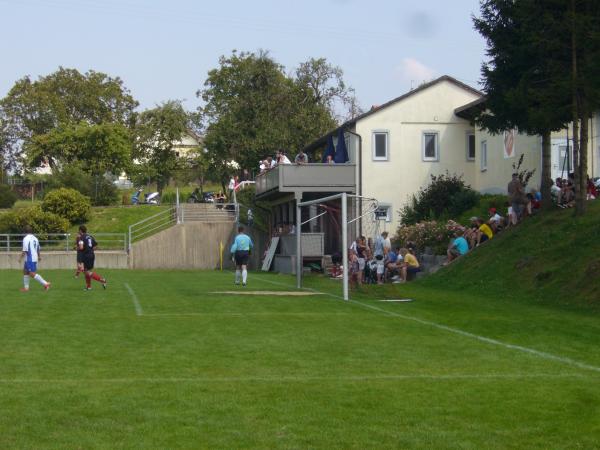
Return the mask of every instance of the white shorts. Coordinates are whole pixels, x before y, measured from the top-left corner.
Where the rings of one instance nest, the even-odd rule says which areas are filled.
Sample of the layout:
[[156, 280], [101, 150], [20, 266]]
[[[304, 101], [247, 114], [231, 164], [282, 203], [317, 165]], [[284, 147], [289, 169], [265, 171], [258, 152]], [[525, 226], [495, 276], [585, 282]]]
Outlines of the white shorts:
[[380, 262], [379, 260], [377, 264], [377, 268], [376, 270], [378, 275], [380, 275], [384, 274], [384, 264], [382, 259]]
[[358, 258], [358, 270], [360, 271], [364, 271], [366, 262], [365, 258]]

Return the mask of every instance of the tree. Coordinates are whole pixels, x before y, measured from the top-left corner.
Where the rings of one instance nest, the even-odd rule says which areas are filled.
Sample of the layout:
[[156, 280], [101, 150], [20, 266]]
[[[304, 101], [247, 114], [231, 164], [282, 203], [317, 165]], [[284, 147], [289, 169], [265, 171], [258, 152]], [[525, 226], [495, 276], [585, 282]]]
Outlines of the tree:
[[134, 110], [138, 105], [124, 85], [120, 78], [114, 78], [100, 72], [90, 71], [83, 74], [74, 69], [60, 68], [56, 72], [34, 81], [28, 76], [17, 81], [5, 98], [0, 101], [0, 132], [3, 136], [0, 140], [3, 144], [2, 151], [6, 164], [14, 168], [22, 164], [26, 159], [25, 150], [32, 140], [58, 129], [63, 130], [81, 123], [89, 125], [119, 124], [128, 129], [133, 124], [135, 117]]
[[82, 167], [85, 171], [95, 176], [102, 175], [106, 173], [119, 174], [129, 168], [131, 163], [131, 149], [132, 145], [130, 131], [120, 124], [89, 124], [84, 121], [77, 124], [69, 124], [55, 128], [46, 133], [34, 136], [24, 144], [27, 157], [27, 165], [31, 167], [39, 167], [42, 162], [48, 162], [52, 168], [61, 168], [79, 161], [83, 162]]
[[301, 63], [295, 72], [295, 80], [304, 94], [303, 98], [308, 101], [311, 101], [324, 108], [335, 116], [340, 116], [336, 113], [340, 109], [347, 111], [350, 116], [354, 116], [360, 108], [357, 105], [354, 89], [345, 85], [343, 78], [343, 70], [339, 67], [331, 65], [325, 58], [310, 58], [308, 61]]
[[576, 212], [581, 215], [585, 210], [585, 195], [586, 191], [588, 123], [593, 111], [600, 106], [597, 72], [599, 68], [600, 42], [598, 28], [600, 17], [600, 6], [595, 0], [572, 0], [568, 3], [561, 0], [482, 0], [481, 5], [481, 19], [474, 19], [476, 29], [487, 39], [489, 61], [483, 65], [482, 72], [484, 79], [488, 111], [481, 114], [478, 119], [479, 124], [495, 133], [507, 128], [517, 127], [529, 134], [542, 134], [542, 195], [546, 205], [550, 198], [550, 132], [564, 129], [571, 121], [574, 131], [574, 152], [577, 204]]
[[173, 172], [178, 168], [180, 161], [173, 149], [175, 143], [180, 140], [190, 126], [190, 116], [184, 109], [180, 101], [168, 101], [153, 109], [142, 112], [135, 127], [135, 142], [134, 157], [138, 163], [135, 168], [141, 176], [150, 181], [156, 182], [158, 192], [162, 193], [163, 188], [167, 185]]
[[341, 80], [341, 70], [331, 66], [323, 59], [310, 60], [299, 67], [295, 77], [286, 75], [283, 67], [265, 52], [254, 53], [234, 52], [228, 57], [222, 56], [219, 60], [219, 67], [210, 71], [204, 86], [197, 94], [206, 104], [199, 110], [202, 126], [205, 130], [205, 144], [210, 167], [223, 184], [232, 172], [232, 161], [237, 162], [241, 168], [252, 168], [257, 166], [257, 162], [278, 149], [297, 150], [336, 126], [333, 108], [336, 102], [351, 92]]
[[475, 27], [486, 40], [489, 60], [481, 66], [486, 96], [486, 109], [475, 119], [478, 124], [493, 133], [499, 133], [507, 129], [516, 128], [529, 134], [540, 134], [542, 138], [542, 197], [545, 208], [551, 205], [550, 187], [552, 183], [550, 170], [551, 162], [551, 132], [563, 129], [571, 119], [568, 102], [564, 101], [569, 92], [562, 73], [565, 64], [557, 64], [563, 45], [564, 34], [560, 22], [560, 5], [552, 0], [543, 2], [502, 0], [483, 0], [481, 4], [481, 18], [474, 18]]

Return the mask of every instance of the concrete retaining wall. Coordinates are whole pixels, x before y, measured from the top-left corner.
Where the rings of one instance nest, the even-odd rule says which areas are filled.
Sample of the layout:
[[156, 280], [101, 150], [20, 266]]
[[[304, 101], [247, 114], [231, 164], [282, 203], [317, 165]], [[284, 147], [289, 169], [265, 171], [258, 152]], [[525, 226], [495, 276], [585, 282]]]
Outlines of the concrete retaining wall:
[[[38, 265], [40, 271], [47, 269], [76, 269], [76, 253], [73, 251], [52, 251], [52, 252], [42, 252], [42, 258]], [[96, 251], [95, 267], [102, 269], [126, 269], [128, 266], [128, 255], [123, 251]], [[0, 254], [0, 269], [22, 269], [23, 263], [19, 264], [19, 258], [22, 252], [6, 252]]]
[[[96, 251], [95, 266], [100, 269], [205, 269], [215, 269], [219, 267], [220, 241], [224, 245], [223, 260], [223, 267], [229, 269], [234, 267], [229, 257], [229, 250], [237, 231], [234, 222], [219, 222], [215, 223], [191, 222], [174, 226], [148, 238], [133, 244], [129, 255], [122, 251]], [[39, 265], [40, 270], [51, 269], [76, 269], [76, 253], [72, 251], [49, 251], [42, 253], [42, 259]], [[266, 239], [263, 234], [251, 230], [250, 234], [256, 246], [249, 264], [251, 269], [259, 269], [261, 256], [265, 248]], [[0, 253], [0, 269], [22, 269], [22, 265], [18, 261], [21, 252]]]
[[227, 259], [230, 245], [235, 234], [235, 223], [229, 222], [212, 223], [192, 222], [177, 225], [141, 241], [134, 243], [130, 251], [130, 267], [136, 269], [214, 269], [219, 267], [220, 241], [224, 246], [224, 267], [230, 268], [231, 264]]

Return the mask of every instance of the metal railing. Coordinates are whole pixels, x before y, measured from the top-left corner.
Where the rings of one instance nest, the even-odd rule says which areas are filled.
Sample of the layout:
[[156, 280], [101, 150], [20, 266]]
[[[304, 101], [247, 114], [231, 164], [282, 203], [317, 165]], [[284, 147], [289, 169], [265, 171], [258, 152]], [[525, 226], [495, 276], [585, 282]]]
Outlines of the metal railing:
[[[41, 251], [75, 251], [75, 239], [76, 233], [41, 233], [36, 235], [40, 243]], [[97, 242], [99, 250], [112, 250], [127, 251], [127, 237], [126, 233], [91, 233]], [[0, 252], [18, 252], [22, 250], [22, 240], [26, 234], [0, 234]]]
[[181, 223], [180, 212], [177, 207], [172, 207], [129, 226], [128, 237], [128, 243], [127, 247], [129, 250], [134, 242], [168, 228], [177, 223]]

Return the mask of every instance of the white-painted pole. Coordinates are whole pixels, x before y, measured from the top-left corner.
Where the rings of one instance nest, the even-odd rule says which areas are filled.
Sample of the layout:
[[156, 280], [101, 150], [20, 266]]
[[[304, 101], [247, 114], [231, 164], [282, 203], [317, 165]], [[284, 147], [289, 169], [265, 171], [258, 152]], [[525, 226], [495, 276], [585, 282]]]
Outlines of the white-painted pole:
[[348, 250], [347, 219], [347, 193], [342, 193], [341, 201], [342, 203], [341, 207], [342, 217], [342, 240], [343, 280], [343, 296], [344, 300], [348, 301], [349, 299], [348, 289], [349, 279], [349, 267]]
[[179, 190], [177, 186], [176, 191], [176, 212], [177, 224], [179, 224], [181, 223], [180, 216], [180, 207]]
[[301, 234], [301, 213], [300, 202], [302, 198], [302, 193], [296, 195], [296, 224], [295, 228], [296, 238], [296, 271], [297, 287], [299, 290], [302, 286], [302, 272], [303, 268], [302, 261]]

